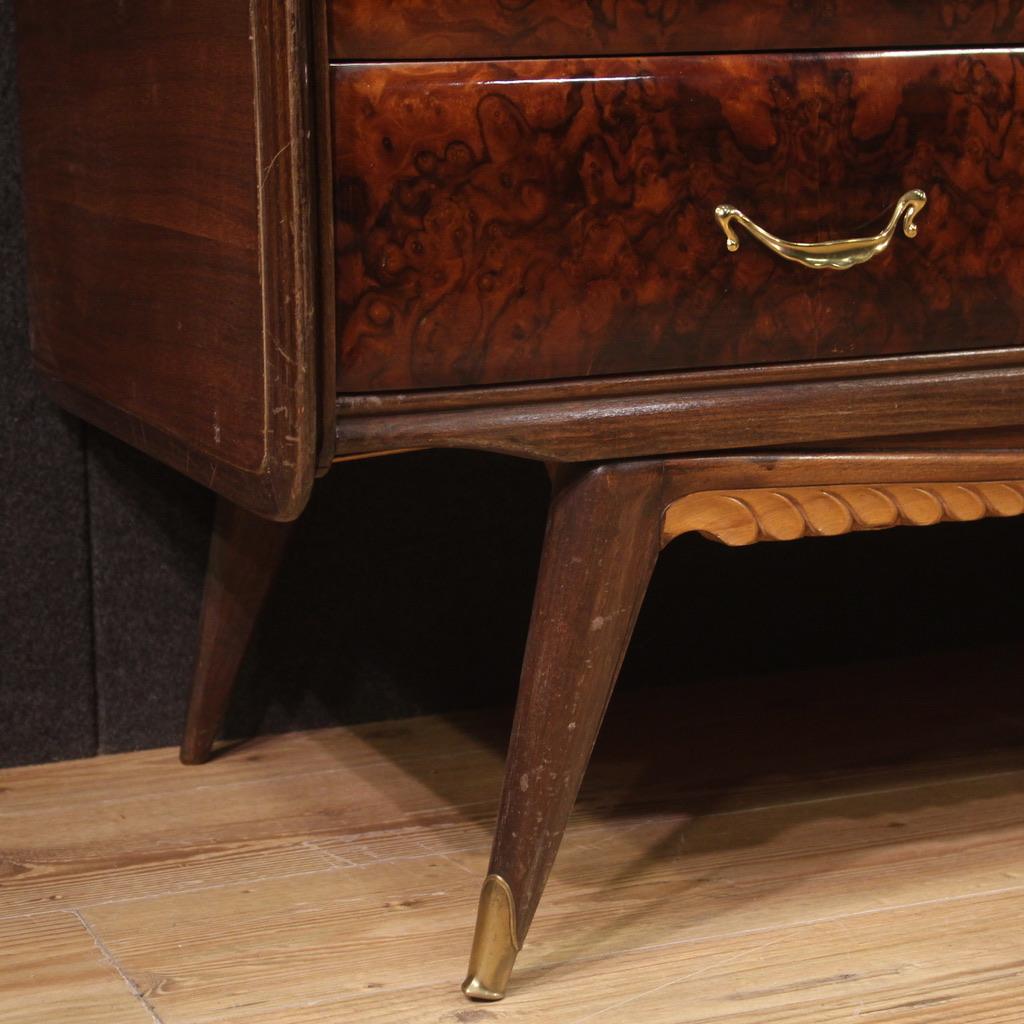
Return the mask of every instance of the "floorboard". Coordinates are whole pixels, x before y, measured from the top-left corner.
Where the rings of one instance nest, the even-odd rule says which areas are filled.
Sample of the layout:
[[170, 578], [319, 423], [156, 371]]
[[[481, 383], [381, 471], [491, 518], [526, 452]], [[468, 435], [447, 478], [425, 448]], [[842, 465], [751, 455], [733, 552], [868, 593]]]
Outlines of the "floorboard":
[[507, 1001], [470, 1005], [459, 994], [495, 814], [508, 712], [430, 718], [267, 738], [229, 747], [207, 766], [185, 769], [168, 749], [0, 772], [0, 1018], [18, 1024], [156, 1022], [163, 1024], [315, 1024], [640, 1024], [1019, 1024], [1024, 1018], [1024, 734], [1020, 646], [629, 693], [618, 696]]

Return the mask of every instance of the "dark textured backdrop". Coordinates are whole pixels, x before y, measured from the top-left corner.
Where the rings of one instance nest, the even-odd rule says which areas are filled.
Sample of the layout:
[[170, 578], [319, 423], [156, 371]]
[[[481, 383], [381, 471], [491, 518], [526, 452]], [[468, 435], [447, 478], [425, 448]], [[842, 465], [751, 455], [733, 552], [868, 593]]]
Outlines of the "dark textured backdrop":
[[[0, 765], [173, 743], [178, 738], [193, 650], [212, 500], [201, 489], [119, 443], [60, 414], [42, 397], [29, 369], [24, 291], [24, 258], [17, 171], [11, 1], [0, 0], [0, 327], [5, 385], [0, 393], [0, 524]], [[319, 487], [300, 527], [243, 674], [229, 726], [234, 735], [509, 702], [514, 691], [543, 523], [547, 488], [545, 473], [535, 465], [470, 453], [430, 453], [338, 467]], [[690, 537], [673, 544], [658, 568], [623, 675], [623, 685], [674, 684], [747, 673], [752, 686], [766, 670], [984, 645], [992, 636], [1019, 638], [1023, 609], [1024, 521], [991, 521], [971, 526], [908, 530], [734, 551]]]

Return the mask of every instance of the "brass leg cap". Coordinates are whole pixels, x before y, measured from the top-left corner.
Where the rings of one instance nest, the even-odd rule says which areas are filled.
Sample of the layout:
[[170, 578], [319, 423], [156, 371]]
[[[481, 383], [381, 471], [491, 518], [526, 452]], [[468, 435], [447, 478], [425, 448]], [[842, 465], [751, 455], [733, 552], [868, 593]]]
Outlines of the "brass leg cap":
[[502, 1000], [505, 996], [505, 991], [494, 991], [485, 987], [479, 978], [474, 976], [469, 976], [464, 982], [462, 986], [463, 993], [470, 999], [476, 1001], [496, 1002]]
[[498, 875], [487, 876], [481, 893], [476, 928], [467, 979], [461, 989], [468, 998], [481, 1001], [497, 1001], [504, 998], [515, 961], [520, 948], [516, 933], [514, 898], [506, 881]]

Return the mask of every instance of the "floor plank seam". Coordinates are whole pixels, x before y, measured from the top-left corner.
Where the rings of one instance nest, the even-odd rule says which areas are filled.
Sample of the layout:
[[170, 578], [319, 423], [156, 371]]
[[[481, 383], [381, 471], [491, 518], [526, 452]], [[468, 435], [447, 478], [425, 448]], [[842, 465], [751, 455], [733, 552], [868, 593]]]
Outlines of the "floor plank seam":
[[120, 977], [133, 996], [146, 1010], [154, 1024], [165, 1024], [160, 1016], [143, 991], [130, 977], [97, 932], [80, 911], [76, 910], [71, 910], [72, 915], [76, 918], [92, 939], [103, 959]]
[[[273, 766], [263, 762], [260, 769], [267, 773], [252, 778], [236, 779], [229, 781], [208, 781], [189, 787], [189, 791], [240, 787], [270, 781], [285, 781], [303, 778], [312, 778], [323, 775], [342, 773], [362, 775], [367, 769], [375, 769], [382, 766], [389, 769], [401, 769], [423, 764], [434, 770], [439, 762], [454, 761], [476, 754], [475, 749], [461, 752], [447, 753], [425, 754], [421, 757], [392, 759], [385, 755], [365, 762], [353, 762], [305, 771], [281, 773], [273, 771]], [[495, 779], [499, 781], [502, 761], [495, 761]]]
[[[433, 858], [438, 859], [451, 860], [451, 855], [470, 853], [487, 852], [485, 847], [475, 847], [456, 850], [442, 850], [432, 849], [424, 844], [417, 843], [423, 852], [381, 857], [362, 847], [354, 847], [368, 859], [361, 861], [349, 861], [339, 857], [345, 863], [339, 863], [340, 867], [364, 868], [370, 866], [383, 866]], [[465, 870], [470, 870], [452, 860], [457, 866]], [[310, 840], [311, 845], [316, 846], [316, 840]], [[326, 853], [332, 852], [325, 849], [317, 847]]]
[[50, 908], [5, 914], [0, 914], [0, 925], [20, 920], [33, 921], [53, 916], [65, 916], [68, 914], [74, 914], [76, 908], [72, 907], [60, 907], [58, 908]]
[[372, 851], [360, 846], [352, 847], [346, 846], [342, 848], [362, 855], [366, 860], [350, 860], [321, 847], [315, 847], [316, 841], [310, 840], [313, 847], [338, 858], [336, 862], [338, 867], [348, 868], [353, 867], [381, 867], [387, 864], [394, 864], [403, 863], [410, 860], [425, 860], [431, 857], [440, 857], [444, 855], [439, 851], [426, 848], [420, 853], [414, 853], [400, 854], [394, 857], [380, 857]]
[[[659, 951], [704, 943], [720, 943], [736, 939], [824, 924], [835, 923], [850, 919], [872, 916], [908, 909], [1024, 892], [1024, 886], [1016, 886], [914, 902], [901, 905], [780, 923], [764, 927], [709, 935], [663, 943], [624, 947], [605, 953], [545, 961], [531, 966], [542, 967], [547, 971], [561, 967], [605, 961], [617, 962], [627, 955]], [[451, 979], [447, 974], [437, 979], [408, 985], [399, 985], [367, 992], [363, 991], [329, 995], [316, 999], [277, 1004], [274, 1008], [277, 1012], [335, 1006], [360, 1000], [388, 998], [405, 993], [432, 990], [442, 985], [451, 986]], [[655, 989], [646, 989], [635, 998], [647, 997], [652, 993], [695, 978], [710, 970], [715, 970], [759, 953], [777, 944], [779, 940], [766, 942], [740, 952], [724, 961], [718, 961], [688, 976], [673, 979]], [[626, 1001], [612, 1005], [583, 1018], [575, 1020], [571, 1024], [580, 1024], [635, 1000], [631, 997]], [[527, 955], [532, 944], [528, 941], [524, 951]], [[1019, 1018], [1015, 1017], [1012, 1024], [1017, 1024]]]
[[[360, 1000], [374, 1000], [380, 998], [388, 998], [408, 993], [426, 991], [442, 987], [451, 992], [452, 1007], [462, 1010], [467, 1006], [466, 1002], [450, 974], [445, 974], [432, 981], [393, 986], [389, 988], [327, 995], [313, 999], [276, 1003], [272, 1009], [279, 1014], [288, 1011], [327, 1008]], [[418, 1022], [409, 1021], [404, 1024], [418, 1024]], [[209, 1020], [204, 1024], [213, 1024]]]
[[[328, 825], [318, 829], [308, 828], [307, 833], [313, 836], [309, 841], [314, 843], [326, 840], [335, 841], [343, 840], [357, 846], [367, 836], [377, 836], [424, 828], [434, 824], [430, 817], [440, 811], [452, 814], [455, 819], [461, 819], [468, 825], [474, 819], [465, 812], [483, 807], [496, 809], [498, 785], [496, 782], [494, 797], [464, 804], [442, 803], [425, 807], [409, 812], [400, 819], [377, 823], [370, 827], [371, 823], [363, 822], [348, 826], [349, 830], [340, 835]], [[265, 836], [261, 838], [281, 838], [283, 834]], [[426, 817], [428, 821], [426, 826], [420, 820]], [[361, 827], [364, 831], [350, 831]]]
[[[471, 870], [442, 853], [425, 849], [423, 853], [406, 857], [386, 858], [377, 858], [364, 862], [347, 861], [318, 846], [311, 840], [300, 845], [325, 856], [325, 866], [304, 871], [265, 875], [202, 886], [170, 889], [130, 896], [125, 896], [102, 900], [84, 900], [72, 906], [0, 914], [0, 923], [18, 920], [70, 913], [115, 905], [122, 905], [178, 896], [189, 896], [226, 889], [236, 886], [285, 881], [295, 878], [329, 874], [341, 871], [358, 870], [400, 862], [433, 858], [446, 860], [466, 873], [473, 874]], [[356, 902], [362, 897], [353, 897], [349, 902]]]
[[358, 863], [338, 855], [331, 850], [320, 846], [314, 841], [310, 840], [306, 840], [301, 843], [302, 847], [314, 852], [328, 860], [332, 867], [341, 868], [350, 868], [358, 866]]
[[[775, 803], [756, 804], [751, 806], [703, 812], [699, 815], [700, 819], [732, 816], [755, 812], [775, 811], [784, 808], [809, 806], [853, 799], [865, 799], [873, 797], [907, 793], [917, 790], [940, 789], [962, 784], [1015, 776], [1024, 777], [1024, 769], [1011, 769], [992, 773], [950, 777], [937, 780], [912, 782], [906, 785], [868, 790], [857, 790], [825, 794], [821, 796], [802, 799], [785, 800]], [[703, 798], [711, 796], [720, 791], [711, 790], [695, 794]], [[826, 786], [831, 780], [825, 779], [821, 783]], [[658, 820], [656, 815], [650, 820]]]
[[[653, 952], [708, 943], [722, 943], [778, 931], [785, 931], [853, 920], [914, 909], [1020, 893], [1024, 897], [1024, 885], [965, 893], [938, 898], [872, 908], [844, 913], [772, 924], [761, 927], [707, 934], [660, 943], [620, 947], [610, 952], [585, 955], [544, 962], [543, 966], [548, 969], [571, 965], [621, 959], [625, 955]], [[528, 939], [522, 950], [528, 953], [532, 944]]]
[[677, 985], [691, 982], [712, 970], [718, 971], [723, 968], [758, 955], [778, 944], [782, 940], [776, 940], [763, 943], [750, 949], [742, 950], [722, 961], [714, 962], [688, 974], [668, 980], [660, 985], [639, 992], [575, 1019], [567, 1024], [583, 1024], [642, 999], [648, 998], [653, 994]]
[[[972, 782], [1024, 775], [1024, 769], [1017, 768], [985, 773], [976, 773], [912, 781], [904, 785], [880, 788], [827, 793], [821, 796], [767, 803], [708, 812], [701, 817], [734, 815], [748, 812], [773, 810], [785, 806], [800, 806], [826, 803], [838, 800], [907, 792], [919, 789], [931, 789]], [[289, 775], [275, 775], [214, 785], [204, 784], [177, 791], [174, 795], [181, 798], [193, 793], [212, 790], [229, 789], [285, 781], [289, 779], [350, 772], [350, 767], [340, 767], [309, 773], [296, 773]], [[437, 808], [427, 808], [413, 814], [429, 813], [439, 808], [456, 812], [493, 804], [492, 798], [459, 804], [439, 803]], [[101, 799], [94, 802], [95, 806], [101, 807], [152, 800], [151, 793]], [[52, 814], [54, 809], [46, 807], [18, 810], [0, 809], [0, 819]], [[708, 798], [716, 794], [736, 791], [731, 786], [694, 791], [684, 790], [676, 799], [692, 797]], [[823, 785], [858, 779], [857, 774], [817, 780]], [[500, 783], [497, 774], [495, 780], [495, 793]], [[585, 809], [586, 797], [584, 793], [582, 805]], [[5, 774], [0, 771], [0, 782]], [[118, 755], [127, 758], [132, 754]], [[391, 765], [395, 762], [379, 762]]]
[[179, 896], [192, 896], [235, 887], [255, 885], [268, 882], [277, 882], [302, 877], [331, 874], [340, 870], [339, 866], [331, 864], [325, 867], [280, 875], [268, 875], [191, 888], [175, 889], [140, 895], [114, 898], [107, 900], [81, 902], [78, 907], [68, 909], [73, 913], [101, 907], [134, 903]]
[[[192, 794], [222, 790], [238, 789], [257, 785], [264, 786], [271, 784], [275, 785], [297, 779], [311, 779], [322, 775], [361, 774], [361, 768], [372, 768], [383, 765], [389, 768], [403, 768], [411, 762], [382, 760], [360, 765], [343, 765], [306, 772], [278, 773], [269, 770], [264, 774], [250, 778], [200, 783], [175, 789], [171, 795], [176, 798], [185, 798]], [[115, 797], [99, 797], [88, 802], [95, 806], [101, 807], [152, 800], [152, 793], [137, 793]], [[31, 808], [27, 811], [0, 809], [0, 818], [28, 813], [32, 814], [49, 813], [52, 808]], [[456, 761], [459, 755], [439, 755], [432, 761], [424, 756], [423, 763], [433, 765], [442, 760]], [[8, 781], [12, 788], [18, 784], [16, 779], [5, 779], [10, 770], [0, 770], [0, 781]], [[500, 785], [500, 766], [495, 771], [495, 789]], [[114, 755], [127, 759], [133, 757], [132, 753]], [[183, 772], [189, 771], [189, 767], [181, 767]], [[87, 762], [86, 771], [93, 766]]]
[[435, 854], [435, 855], [465, 872], [477, 878], [477, 873], [453, 858], [446, 853]]

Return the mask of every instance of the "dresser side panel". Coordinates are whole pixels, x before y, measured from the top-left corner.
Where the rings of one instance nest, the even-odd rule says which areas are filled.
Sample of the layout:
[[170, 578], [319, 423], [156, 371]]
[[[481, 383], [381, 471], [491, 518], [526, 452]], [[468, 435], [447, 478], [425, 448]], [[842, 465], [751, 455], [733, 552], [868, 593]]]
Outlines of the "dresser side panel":
[[307, 170], [297, 136], [291, 84], [302, 33], [299, 4], [221, 0], [121, 3], [116, 0], [22, 0], [18, 28], [31, 325], [34, 359], [59, 402], [251, 508], [277, 515], [298, 504], [312, 466], [312, 402], [306, 380], [312, 334], [305, 322], [312, 296], [303, 283], [308, 226], [297, 222], [310, 204], [290, 203], [297, 179]]

